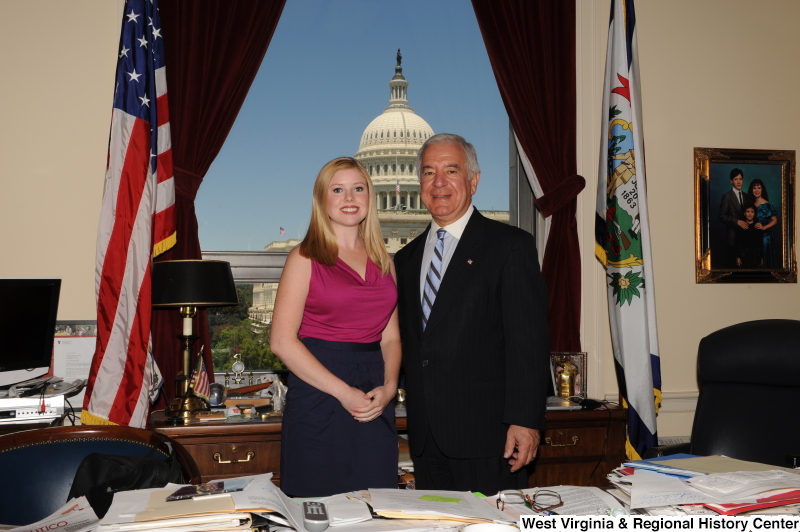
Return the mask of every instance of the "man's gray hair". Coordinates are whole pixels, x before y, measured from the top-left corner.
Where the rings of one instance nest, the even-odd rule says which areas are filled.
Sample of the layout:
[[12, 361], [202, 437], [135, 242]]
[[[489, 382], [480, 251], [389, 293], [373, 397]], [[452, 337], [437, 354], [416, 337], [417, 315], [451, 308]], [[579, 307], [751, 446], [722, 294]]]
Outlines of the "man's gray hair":
[[423, 157], [425, 152], [430, 145], [438, 143], [449, 142], [459, 144], [462, 148], [465, 154], [468, 174], [470, 181], [476, 174], [480, 173], [480, 168], [478, 162], [476, 150], [472, 144], [468, 142], [462, 137], [458, 135], [445, 133], [441, 133], [430, 137], [423, 145], [420, 149], [417, 155], [416, 165], [418, 178], [421, 180], [422, 164]]

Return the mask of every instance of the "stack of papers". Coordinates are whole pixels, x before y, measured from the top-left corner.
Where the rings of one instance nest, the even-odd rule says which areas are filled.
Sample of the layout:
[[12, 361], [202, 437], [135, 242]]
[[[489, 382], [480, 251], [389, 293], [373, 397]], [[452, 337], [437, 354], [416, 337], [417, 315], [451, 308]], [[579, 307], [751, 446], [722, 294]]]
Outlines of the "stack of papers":
[[684, 455], [675, 457], [663, 457], [659, 459], [628, 462], [610, 475], [609, 479], [623, 497], [629, 497], [627, 503], [631, 509], [653, 515], [679, 515], [704, 513], [730, 515], [739, 513], [768, 510], [772, 513], [780, 512], [797, 515], [797, 507], [800, 503], [800, 474], [794, 470], [728, 458], [723, 456], [697, 457]]
[[653, 471], [673, 476], [684, 478], [689, 478], [706, 474], [700, 472], [688, 469], [683, 469], [677, 466], [680, 462], [675, 461], [692, 458], [700, 458], [696, 456], [681, 453], [671, 456], [623, 463], [623, 467]]

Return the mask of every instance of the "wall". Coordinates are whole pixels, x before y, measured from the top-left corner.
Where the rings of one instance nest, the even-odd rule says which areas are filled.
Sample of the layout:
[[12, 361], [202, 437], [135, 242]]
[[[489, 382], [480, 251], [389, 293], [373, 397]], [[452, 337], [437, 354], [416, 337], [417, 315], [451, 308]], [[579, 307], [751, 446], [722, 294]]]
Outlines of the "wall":
[[3, 0], [0, 4], [0, 70], [4, 74], [0, 89], [3, 112], [0, 122], [0, 196], [0, 276], [62, 277], [59, 319], [95, 319], [94, 284], [94, 261], [96, 236], [106, 161], [119, 23], [118, 2], [104, 0], [77, 0], [66, 2], [35, 0]]
[[[800, 19], [800, 3], [793, 0], [778, 0], [754, 3], [748, 0], [640, 0], [635, 2], [641, 78], [648, 189], [663, 386], [665, 401], [659, 420], [659, 436], [690, 435], [696, 386], [696, 349], [701, 338], [717, 329], [743, 321], [760, 318], [800, 318], [800, 286], [772, 284], [695, 285], [693, 147], [777, 149], [800, 150], [800, 100], [798, 94], [800, 51], [794, 36]], [[587, 179], [587, 187], [579, 199], [581, 246], [585, 267], [583, 277], [584, 308], [583, 325], [584, 349], [591, 354], [594, 376], [589, 388], [594, 396], [617, 395], [602, 268], [594, 260], [594, 218], [599, 146], [601, 104], [610, 4], [609, 0], [578, 0], [578, 57], [579, 172]]]
[[[647, 158], [648, 181], [665, 405], [658, 422], [661, 436], [689, 434], [697, 387], [694, 370], [698, 341], [713, 330], [751, 318], [800, 318], [800, 287], [796, 285], [696, 285], [694, 280], [693, 147], [800, 149], [800, 100], [797, 96], [800, 49], [792, 37], [800, 19], [800, 2], [785, 0], [755, 3], [745, 0], [640, 0], [636, 5]], [[3, 253], [0, 276], [61, 276], [64, 280], [59, 319], [94, 319], [94, 251], [106, 156], [121, 3], [105, 0], [74, 0], [68, 3], [39, 0], [3, 0], [0, 4], [0, 66], [4, 75], [0, 99], [5, 105], [0, 130], [0, 245]], [[610, 0], [578, 0], [578, 170], [587, 180], [587, 189], [579, 198], [579, 226], [584, 266], [582, 335], [585, 349], [590, 353], [590, 392], [595, 398], [617, 394], [609, 332], [603, 271], [594, 258], [594, 218], [602, 87]]]

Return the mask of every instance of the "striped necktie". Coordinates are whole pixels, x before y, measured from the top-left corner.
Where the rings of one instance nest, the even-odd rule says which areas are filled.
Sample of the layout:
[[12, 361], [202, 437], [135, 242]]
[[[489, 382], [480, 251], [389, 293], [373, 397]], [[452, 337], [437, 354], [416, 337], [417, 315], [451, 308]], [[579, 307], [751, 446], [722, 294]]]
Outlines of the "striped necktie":
[[435, 245], [428, 272], [426, 277], [422, 301], [423, 319], [423, 330], [425, 330], [431, 310], [437, 295], [441, 282], [444, 251], [444, 240], [446, 233], [445, 229], [439, 229], [437, 232], [438, 239]]

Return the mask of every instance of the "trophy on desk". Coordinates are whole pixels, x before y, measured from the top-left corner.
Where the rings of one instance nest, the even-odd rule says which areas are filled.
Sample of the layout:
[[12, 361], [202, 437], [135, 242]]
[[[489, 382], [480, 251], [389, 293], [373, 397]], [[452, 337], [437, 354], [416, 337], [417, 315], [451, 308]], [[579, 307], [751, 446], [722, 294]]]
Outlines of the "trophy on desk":
[[576, 395], [575, 390], [575, 382], [577, 377], [578, 369], [572, 362], [569, 356], [561, 356], [556, 359], [557, 366], [556, 369], [556, 394], [561, 397], [571, 397]]

